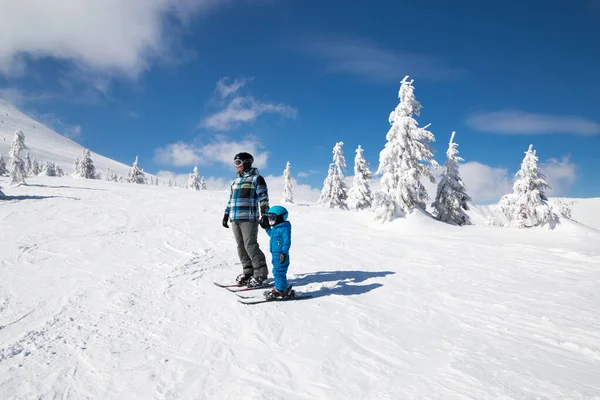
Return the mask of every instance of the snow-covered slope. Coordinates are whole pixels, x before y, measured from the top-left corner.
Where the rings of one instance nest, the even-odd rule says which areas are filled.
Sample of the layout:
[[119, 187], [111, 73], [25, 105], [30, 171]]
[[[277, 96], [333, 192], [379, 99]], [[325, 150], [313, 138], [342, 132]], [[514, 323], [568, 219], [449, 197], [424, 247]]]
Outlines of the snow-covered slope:
[[[15, 131], [20, 130], [25, 134], [25, 142], [31, 155], [39, 161], [52, 161], [58, 165], [68, 174], [73, 173], [73, 165], [77, 157], [82, 158], [83, 147], [59, 134], [37, 121], [26, 115], [10, 104], [0, 99], [0, 154], [7, 160], [11, 144]], [[129, 170], [128, 166], [92, 152], [92, 159], [98, 172], [104, 172], [108, 167], [120, 175], [126, 176]]]
[[[0, 201], [0, 399], [60, 398], [74, 399], [600, 399], [600, 293], [600, 233], [574, 224], [571, 231], [536, 229], [522, 230], [481, 225], [460, 228], [439, 223], [418, 212], [389, 224], [374, 223], [371, 214], [324, 209], [308, 204], [288, 206], [293, 227], [290, 280], [298, 290], [315, 296], [310, 300], [249, 306], [238, 303], [234, 294], [213, 285], [213, 281], [228, 282], [240, 272], [232, 231], [220, 227], [227, 192], [194, 192], [173, 188], [60, 178], [31, 178], [28, 185], [9, 189], [12, 200]], [[268, 250], [268, 236], [260, 231], [260, 246]]]

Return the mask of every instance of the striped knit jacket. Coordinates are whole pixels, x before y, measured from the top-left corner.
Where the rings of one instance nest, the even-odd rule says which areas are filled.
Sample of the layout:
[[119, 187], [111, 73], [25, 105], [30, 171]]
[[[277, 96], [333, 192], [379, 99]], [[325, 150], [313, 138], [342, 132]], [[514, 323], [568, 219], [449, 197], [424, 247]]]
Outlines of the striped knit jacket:
[[259, 210], [263, 213], [269, 209], [268, 189], [264, 179], [256, 168], [251, 168], [245, 171], [232, 181], [229, 201], [226, 208], [225, 213], [229, 215], [230, 221], [258, 221], [259, 217]]

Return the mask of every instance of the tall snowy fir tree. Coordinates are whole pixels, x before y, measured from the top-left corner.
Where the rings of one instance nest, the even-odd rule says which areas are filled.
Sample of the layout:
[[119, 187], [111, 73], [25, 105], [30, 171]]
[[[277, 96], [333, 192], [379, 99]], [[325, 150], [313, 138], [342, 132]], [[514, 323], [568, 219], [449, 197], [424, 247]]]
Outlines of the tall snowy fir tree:
[[532, 227], [547, 224], [552, 225], [558, 221], [558, 216], [553, 212], [551, 207], [545, 194], [545, 189], [549, 188], [545, 180], [545, 176], [538, 170], [538, 157], [533, 149], [533, 145], [530, 145], [521, 164], [521, 168], [516, 175], [517, 179], [514, 183], [513, 188], [513, 193], [503, 196], [499, 204], [501, 210], [508, 220], [510, 225], [521, 228], [526, 227]]
[[6, 163], [2, 155], [0, 155], [0, 176], [5, 176], [9, 175], [9, 172], [6, 166]]
[[333, 149], [333, 162], [330, 166], [328, 175], [324, 181], [323, 188], [318, 203], [324, 207], [346, 209], [348, 208], [346, 203], [348, 195], [347, 194], [347, 186], [344, 178], [344, 174], [346, 169], [346, 165], [342, 150], [343, 142], [337, 142]]
[[127, 181], [128, 183], [145, 184], [147, 183], [145, 175], [142, 169], [139, 168], [138, 159], [137, 155], [135, 161], [133, 165], [128, 174]]
[[200, 182], [200, 186], [201, 190], [207, 190], [207, 186], [203, 176], [202, 175]]
[[428, 197], [427, 191], [421, 182], [421, 177], [427, 177], [434, 184], [433, 167], [439, 167], [433, 158], [433, 148], [427, 143], [435, 141], [434, 135], [427, 129], [430, 125], [420, 128], [413, 116], [420, 116], [421, 105], [414, 96], [413, 80], [409, 81], [407, 75], [401, 82], [398, 96], [399, 104], [389, 116], [391, 127], [386, 136], [387, 142], [379, 157], [379, 166], [377, 174], [382, 174], [381, 181], [381, 190], [389, 196], [396, 206], [392, 213], [382, 213], [383, 219], [390, 220], [397, 216], [402, 215], [411, 209], [418, 208], [425, 210]]
[[468, 202], [472, 200], [466, 192], [466, 188], [460, 176], [458, 166], [460, 162], [464, 161], [458, 154], [458, 144], [454, 142], [455, 132], [452, 133], [447, 152], [447, 160], [439, 182], [437, 188], [436, 198], [432, 206], [434, 210], [435, 217], [441, 221], [456, 225], [465, 225], [471, 223], [470, 218], [465, 212], [469, 210]]
[[188, 189], [195, 190], [195, 191], [200, 190], [200, 178], [197, 167], [194, 167], [193, 173], [189, 173], [188, 186], [187, 184]]
[[16, 185], [21, 183], [25, 183], [25, 179], [27, 175], [25, 167], [25, 163], [20, 154], [22, 151], [27, 149], [25, 142], [25, 137], [22, 131], [16, 131], [15, 136], [11, 144], [11, 148], [9, 154], [9, 164], [11, 169], [9, 174], [10, 180], [9, 185]]
[[293, 194], [294, 185], [291, 176], [291, 166], [289, 160], [286, 164], [286, 168], [283, 172], [284, 180], [284, 186], [283, 197], [282, 202], [292, 204], [294, 203]]
[[356, 150], [356, 154], [354, 162], [354, 174], [353, 185], [349, 191], [348, 200], [348, 205], [351, 210], [362, 210], [371, 208], [373, 201], [373, 196], [370, 185], [372, 174], [369, 168], [369, 166], [363, 155], [364, 151], [360, 144]]
[[76, 173], [72, 176], [88, 179], [97, 179], [97, 176], [94, 164], [93, 163], [89, 149], [83, 149], [83, 159], [78, 159]]

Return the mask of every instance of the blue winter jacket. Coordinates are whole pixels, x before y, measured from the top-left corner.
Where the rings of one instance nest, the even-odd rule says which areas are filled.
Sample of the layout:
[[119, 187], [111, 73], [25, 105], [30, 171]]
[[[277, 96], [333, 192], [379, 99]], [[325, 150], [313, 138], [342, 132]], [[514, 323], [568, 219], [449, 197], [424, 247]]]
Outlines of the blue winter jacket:
[[[283, 267], [289, 265], [289, 252], [291, 245], [291, 225], [289, 221], [285, 221], [266, 229], [267, 234], [270, 236], [270, 251], [272, 255], [272, 262], [274, 267], [281, 266]], [[286, 254], [286, 261], [282, 264], [279, 263], [279, 255], [282, 253]]]

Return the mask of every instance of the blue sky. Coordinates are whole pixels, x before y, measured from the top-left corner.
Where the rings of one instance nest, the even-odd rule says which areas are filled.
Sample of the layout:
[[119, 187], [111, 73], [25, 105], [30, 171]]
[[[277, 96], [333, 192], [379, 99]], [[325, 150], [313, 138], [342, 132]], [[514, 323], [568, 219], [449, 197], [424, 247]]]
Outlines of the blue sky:
[[533, 143], [555, 194], [576, 197], [600, 196], [600, 179], [595, 172], [600, 144], [600, 78], [600, 1], [432, 1], [196, 0], [149, 2], [139, 0], [56, 0], [50, 7], [28, 0], [3, 5], [0, 25], [0, 95], [92, 150], [130, 165], [137, 155], [146, 172], [186, 174], [197, 164], [201, 174], [222, 185], [234, 175], [231, 160], [236, 151], [252, 151], [263, 174], [280, 176], [288, 160], [297, 183], [319, 189], [325, 176], [335, 142], [342, 141], [351, 176], [355, 148], [360, 144], [374, 170], [389, 127], [388, 114], [395, 108], [400, 80], [407, 74], [415, 80], [415, 94], [424, 107], [418, 120], [435, 134], [436, 161], [443, 163], [450, 133], [455, 130], [461, 156], [467, 161], [461, 171], [475, 202], [492, 202], [508, 191], [529, 143]]

